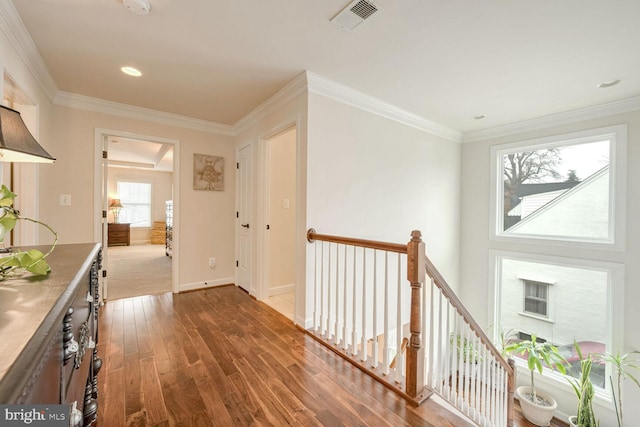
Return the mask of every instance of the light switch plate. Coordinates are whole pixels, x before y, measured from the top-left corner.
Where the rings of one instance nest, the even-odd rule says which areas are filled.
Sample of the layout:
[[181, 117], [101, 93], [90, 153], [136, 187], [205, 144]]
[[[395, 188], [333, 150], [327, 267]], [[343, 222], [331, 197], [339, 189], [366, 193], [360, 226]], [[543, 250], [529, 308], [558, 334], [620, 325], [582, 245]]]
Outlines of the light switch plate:
[[60, 194], [59, 198], [59, 202], [60, 206], [71, 206], [71, 195], [67, 194]]

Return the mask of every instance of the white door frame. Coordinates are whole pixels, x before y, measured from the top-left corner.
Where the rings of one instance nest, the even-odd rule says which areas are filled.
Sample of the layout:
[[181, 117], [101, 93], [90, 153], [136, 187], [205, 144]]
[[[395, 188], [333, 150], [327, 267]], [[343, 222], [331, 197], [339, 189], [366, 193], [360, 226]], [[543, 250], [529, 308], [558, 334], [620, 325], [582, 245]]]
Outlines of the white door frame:
[[[256, 262], [258, 282], [256, 298], [262, 300], [269, 298], [269, 273], [270, 235], [266, 228], [270, 220], [269, 216], [270, 208], [269, 204], [270, 196], [270, 168], [269, 164], [270, 144], [270, 140], [279, 135], [292, 129], [296, 129], [296, 178], [299, 174], [298, 160], [299, 156], [300, 137], [299, 134], [300, 121], [299, 117], [294, 120], [287, 121], [272, 129], [259, 138], [258, 147], [258, 162], [260, 166], [259, 171], [260, 181], [262, 184], [258, 189], [257, 200], [258, 212], [257, 243], [259, 248]], [[296, 224], [301, 220], [300, 213], [296, 208]], [[296, 199], [298, 199], [299, 190], [296, 190]]]
[[[94, 136], [94, 230], [94, 241], [103, 243], [103, 237], [106, 233], [106, 220], [103, 224], [102, 215], [103, 210], [108, 212], [108, 195], [103, 193], [103, 187], [104, 175], [102, 165], [102, 155], [104, 144], [108, 136], [142, 140], [152, 142], [173, 144], [173, 172], [172, 176], [173, 182], [173, 233], [172, 280], [172, 293], [179, 293], [179, 260], [180, 252], [179, 247], [180, 243], [179, 234], [180, 223], [179, 219], [180, 171], [180, 140], [101, 128], [96, 128]], [[106, 247], [103, 251], [103, 266], [108, 262]], [[106, 283], [106, 278], [100, 277], [102, 288]]]

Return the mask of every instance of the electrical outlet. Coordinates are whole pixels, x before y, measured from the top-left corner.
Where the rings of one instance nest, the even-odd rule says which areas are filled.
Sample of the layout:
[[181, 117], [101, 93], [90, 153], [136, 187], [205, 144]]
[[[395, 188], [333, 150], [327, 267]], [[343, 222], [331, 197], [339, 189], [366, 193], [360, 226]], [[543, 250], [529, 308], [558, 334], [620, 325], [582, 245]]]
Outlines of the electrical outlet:
[[209, 259], [209, 267], [211, 268], [215, 268], [216, 264], [216, 258], [212, 257], [210, 258]]
[[283, 198], [283, 208], [285, 209], [289, 209], [290, 207], [290, 200], [285, 198], [284, 200]]
[[71, 206], [71, 195], [67, 194], [60, 194], [59, 197], [59, 202], [60, 206]]

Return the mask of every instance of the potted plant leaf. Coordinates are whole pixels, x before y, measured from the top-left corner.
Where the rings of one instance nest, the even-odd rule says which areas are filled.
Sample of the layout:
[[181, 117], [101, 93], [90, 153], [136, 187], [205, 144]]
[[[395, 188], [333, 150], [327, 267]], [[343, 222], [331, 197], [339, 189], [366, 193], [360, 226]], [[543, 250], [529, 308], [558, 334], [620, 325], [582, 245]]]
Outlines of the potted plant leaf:
[[530, 372], [530, 377], [531, 385], [518, 387], [516, 391], [524, 417], [529, 421], [538, 426], [548, 426], [557, 407], [557, 403], [553, 397], [548, 393], [537, 389], [534, 382], [534, 374], [536, 370], [542, 375], [543, 371], [543, 364], [552, 369], [558, 369], [561, 373], [566, 374], [566, 369], [564, 365], [566, 361], [555, 346], [547, 342], [539, 342], [535, 333], [530, 340], [524, 340], [508, 345], [505, 350], [509, 354], [518, 353], [525, 356], [527, 360], [527, 365]]
[[640, 354], [638, 351], [622, 354], [618, 350], [617, 354], [607, 353], [601, 356], [604, 361], [612, 364], [614, 372], [616, 373], [617, 379], [617, 396], [613, 383], [613, 379], [609, 377], [612, 389], [613, 399], [615, 407], [618, 425], [618, 427], [623, 427], [624, 425], [622, 407], [622, 382], [627, 378], [631, 379], [640, 388], [640, 383], [636, 377], [631, 372], [631, 370], [640, 370], [640, 361], [632, 359], [634, 354]]
[[3, 184], [0, 188], [0, 242], [3, 242], [4, 238], [15, 226], [18, 221], [22, 220], [38, 224], [48, 229], [54, 235], [54, 241], [49, 251], [45, 254], [38, 250], [34, 249], [23, 251], [12, 251], [5, 250], [6, 255], [0, 257], [0, 281], [4, 280], [16, 273], [26, 271], [34, 275], [46, 275], [51, 271], [46, 259], [53, 251], [56, 245], [58, 237], [56, 232], [46, 224], [33, 219], [21, 216], [19, 211], [13, 207], [14, 199], [17, 195], [13, 193]]
[[593, 360], [591, 353], [584, 358], [578, 343], [574, 341], [574, 347], [579, 358], [580, 368], [580, 374], [579, 378], [575, 378], [567, 374], [568, 380], [577, 396], [578, 402], [577, 415], [569, 417], [569, 422], [572, 427], [599, 427], [599, 422], [595, 417], [593, 406], [593, 399], [595, 394], [593, 385], [590, 377]]
[[483, 359], [480, 353], [473, 343], [465, 337], [462, 337], [458, 334], [451, 334], [450, 341], [451, 348], [456, 347], [456, 353], [463, 362], [462, 374], [472, 377], [477, 376], [478, 365]]

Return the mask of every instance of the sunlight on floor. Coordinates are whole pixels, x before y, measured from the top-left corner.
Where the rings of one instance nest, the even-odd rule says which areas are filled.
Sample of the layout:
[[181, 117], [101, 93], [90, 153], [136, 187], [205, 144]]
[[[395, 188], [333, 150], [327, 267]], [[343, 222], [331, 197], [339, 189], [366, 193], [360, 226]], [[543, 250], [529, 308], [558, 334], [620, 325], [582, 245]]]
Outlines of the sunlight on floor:
[[263, 301], [268, 305], [276, 310], [288, 318], [292, 320], [294, 319], [294, 306], [295, 292], [290, 292], [271, 296]]

